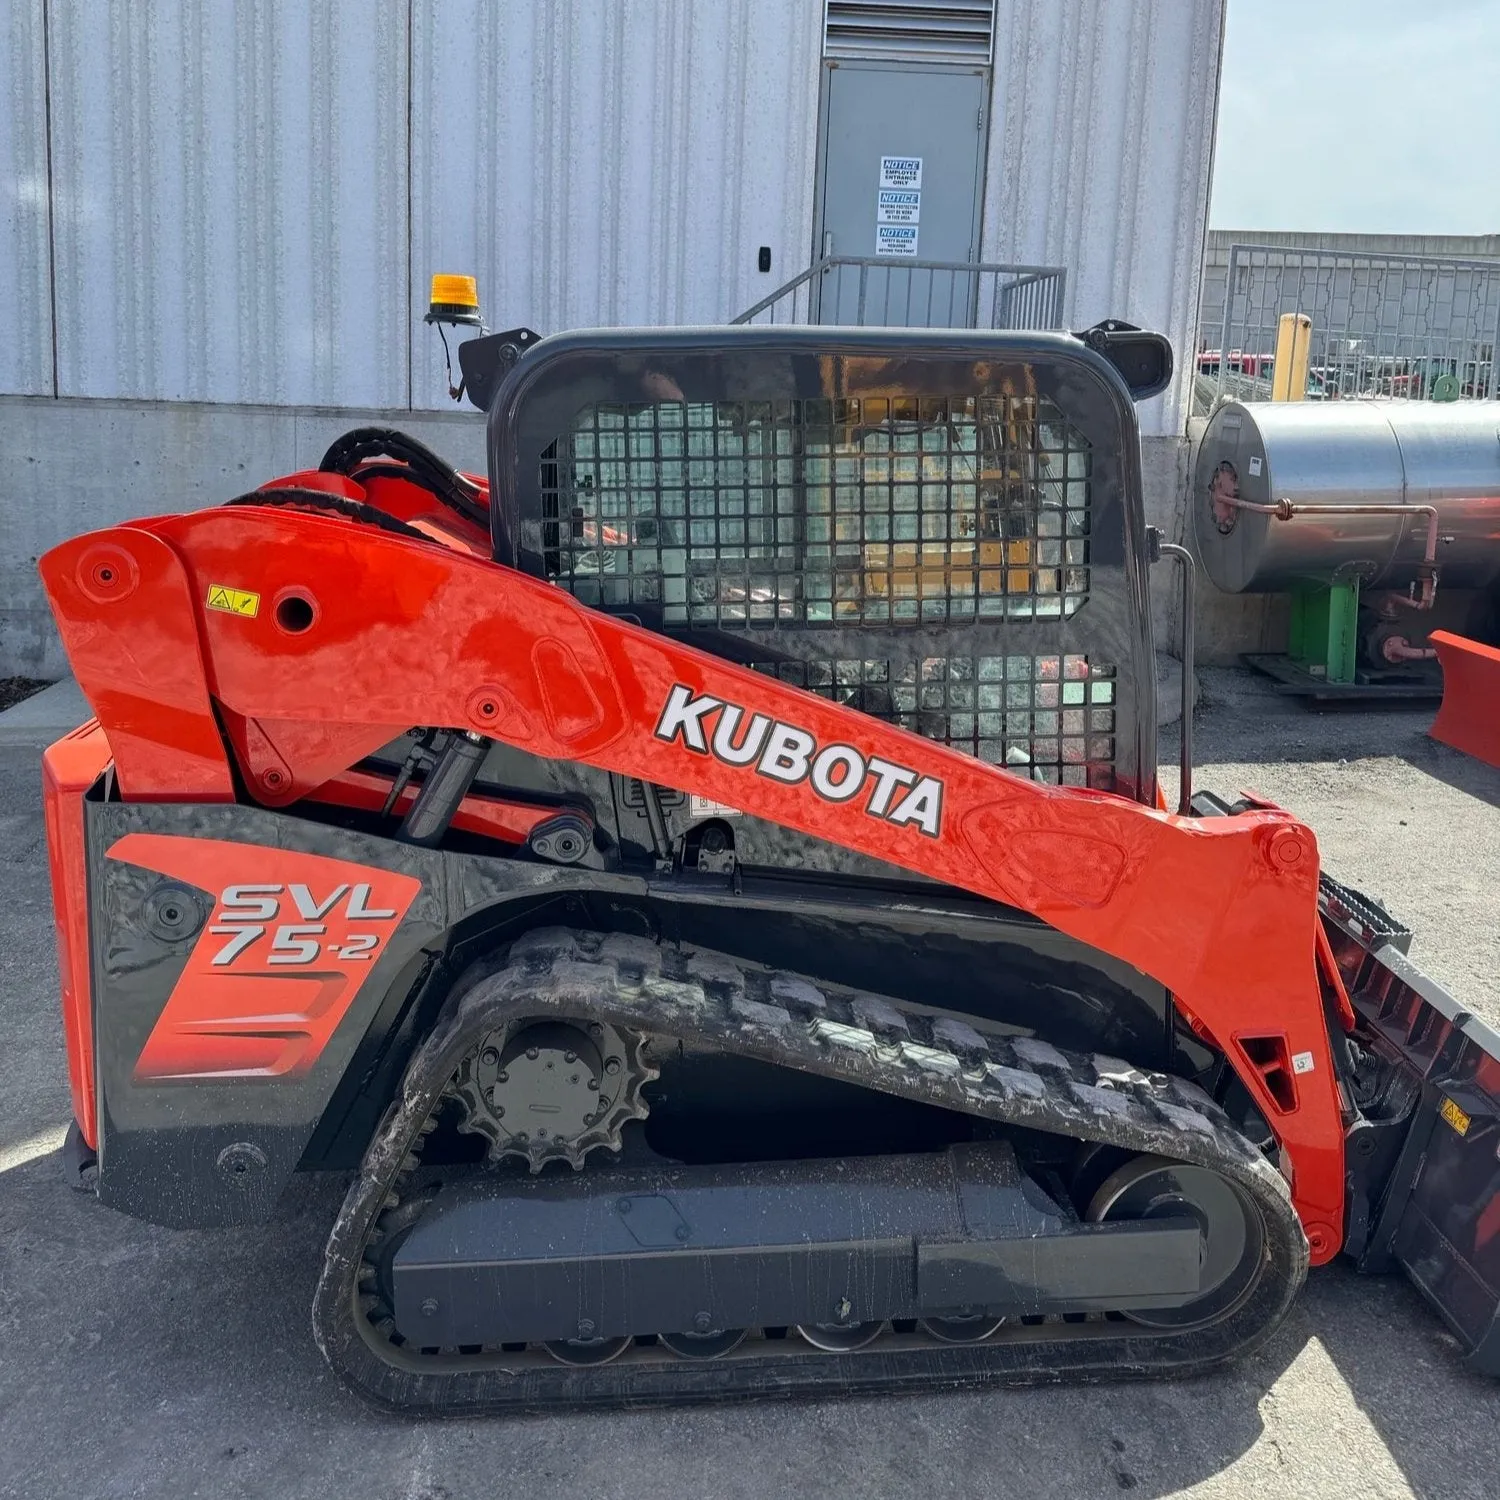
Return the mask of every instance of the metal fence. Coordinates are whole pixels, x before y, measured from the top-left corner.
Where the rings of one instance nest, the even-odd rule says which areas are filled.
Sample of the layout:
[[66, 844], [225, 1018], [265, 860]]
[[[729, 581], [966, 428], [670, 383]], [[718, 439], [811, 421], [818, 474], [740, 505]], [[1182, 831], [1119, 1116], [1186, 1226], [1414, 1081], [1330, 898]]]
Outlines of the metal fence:
[[1494, 353], [1500, 340], [1500, 261], [1446, 259], [1237, 244], [1231, 246], [1218, 319], [1210, 301], [1218, 289], [1206, 284], [1195, 381], [1195, 407], [1202, 411], [1224, 396], [1249, 401], [1270, 399], [1279, 320], [1286, 313], [1303, 313], [1312, 321], [1307, 398], [1495, 399], [1498, 394]]
[[1013, 329], [1053, 330], [1062, 326], [1067, 275], [1064, 268], [915, 260], [901, 261], [870, 257], [833, 256], [821, 259], [731, 321], [738, 323]]

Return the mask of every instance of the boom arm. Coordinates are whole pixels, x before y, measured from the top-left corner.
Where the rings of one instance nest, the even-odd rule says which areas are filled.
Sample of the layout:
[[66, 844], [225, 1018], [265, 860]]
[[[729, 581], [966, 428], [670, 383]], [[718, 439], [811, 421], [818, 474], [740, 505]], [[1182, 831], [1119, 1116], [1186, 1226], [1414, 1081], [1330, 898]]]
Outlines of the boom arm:
[[1061, 931], [1135, 966], [1170, 988], [1188, 1021], [1223, 1051], [1281, 1141], [1314, 1264], [1331, 1259], [1342, 1242], [1345, 1143], [1316, 955], [1318, 852], [1311, 830], [1277, 809], [1204, 820], [1172, 816], [1105, 793], [1045, 786], [582, 605], [561, 589], [486, 560], [330, 515], [231, 507], [143, 522], [70, 540], [42, 559], [42, 573], [75, 673], [109, 740], [122, 795], [130, 800], [231, 801], [237, 780], [267, 806], [291, 804], [415, 723], [472, 731], [541, 756], [575, 761], [688, 791], [1032, 913]]

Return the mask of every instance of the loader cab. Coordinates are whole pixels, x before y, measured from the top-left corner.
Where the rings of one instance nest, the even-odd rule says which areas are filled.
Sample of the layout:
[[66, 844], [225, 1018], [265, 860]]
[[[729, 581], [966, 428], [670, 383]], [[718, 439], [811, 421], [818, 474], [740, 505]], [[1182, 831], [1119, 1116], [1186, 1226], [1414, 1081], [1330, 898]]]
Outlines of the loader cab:
[[498, 386], [488, 410], [495, 557], [566, 589], [584, 602], [1039, 780], [1155, 800], [1154, 685], [1138, 438], [1129, 384], [1147, 390], [1171, 364], [1163, 339], [1095, 339], [1111, 358], [1070, 335], [963, 331], [721, 327], [572, 333], [540, 341]]

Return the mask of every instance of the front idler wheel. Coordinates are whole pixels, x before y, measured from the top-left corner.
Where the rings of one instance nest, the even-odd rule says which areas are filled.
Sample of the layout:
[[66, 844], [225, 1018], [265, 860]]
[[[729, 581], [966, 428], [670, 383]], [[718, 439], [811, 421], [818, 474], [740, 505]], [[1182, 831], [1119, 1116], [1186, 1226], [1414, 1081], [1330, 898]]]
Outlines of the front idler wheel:
[[1266, 1259], [1265, 1227], [1259, 1210], [1240, 1188], [1213, 1170], [1156, 1156], [1139, 1156], [1117, 1169], [1096, 1191], [1084, 1217], [1091, 1222], [1187, 1217], [1196, 1220], [1200, 1230], [1200, 1292], [1177, 1308], [1125, 1310], [1123, 1316], [1146, 1327], [1165, 1330], [1184, 1330], [1205, 1326], [1230, 1314], [1244, 1302], [1257, 1282]]

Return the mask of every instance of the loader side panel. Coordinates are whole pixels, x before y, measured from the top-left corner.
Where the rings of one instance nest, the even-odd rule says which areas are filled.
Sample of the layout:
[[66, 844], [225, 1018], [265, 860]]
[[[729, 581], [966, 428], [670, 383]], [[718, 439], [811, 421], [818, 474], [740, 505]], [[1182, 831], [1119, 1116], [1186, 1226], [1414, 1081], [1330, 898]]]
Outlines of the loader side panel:
[[263, 1220], [297, 1166], [355, 1167], [454, 973], [530, 928], [559, 921], [688, 941], [707, 935], [752, 960], [795, 957], [811, 972], [867, 978], [885, 991], [970, 1012], [1062, 1045], [1120, 1055], [1141, 1068], [1178, 1071], [1195, 1063], [1173, 1037], [1170, 1000], [1160, 985], [1023, 915], [988, 903], [925, 899], [919, 910], [899, 891], [852, 893], [750, 875], [727, 925], [723, 880], [669, 882], [408, 846], [267, 810], [209, 805], [133, 805], [82, 801], [87, 832], [102, 1199], [138, 1216], [182, 1227]]
[[230, 805], [134, 805], [93, 801], [86, 803], [101, 1200], [154, 1221], [180, 1226], [256, 1221], [268, 1212], [326, 1107], [373, 1009], [442, 924], [444, 902], [426, 888], [433, 875], [417, 850], [383, 849], [323, 827], [314, 840], [287, 838], [275, 815]]

